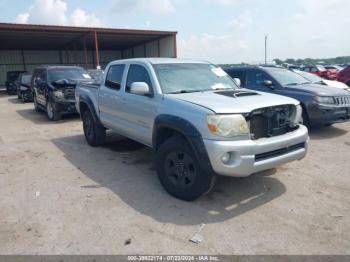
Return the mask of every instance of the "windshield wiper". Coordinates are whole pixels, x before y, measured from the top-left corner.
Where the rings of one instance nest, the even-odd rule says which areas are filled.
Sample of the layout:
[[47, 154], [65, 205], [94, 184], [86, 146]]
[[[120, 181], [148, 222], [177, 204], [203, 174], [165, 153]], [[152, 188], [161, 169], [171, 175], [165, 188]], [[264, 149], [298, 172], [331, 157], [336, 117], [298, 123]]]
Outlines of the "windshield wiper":
[[174, 94], [189, 93], [201, 92], [204, 90], [178, 90], [180, 91], [170, 92], [167, 94]]
[[305, 82], [301, 83], [289, 83], [285, 85], [290, 86], [301, 85], [310, 84], [310, 82]]

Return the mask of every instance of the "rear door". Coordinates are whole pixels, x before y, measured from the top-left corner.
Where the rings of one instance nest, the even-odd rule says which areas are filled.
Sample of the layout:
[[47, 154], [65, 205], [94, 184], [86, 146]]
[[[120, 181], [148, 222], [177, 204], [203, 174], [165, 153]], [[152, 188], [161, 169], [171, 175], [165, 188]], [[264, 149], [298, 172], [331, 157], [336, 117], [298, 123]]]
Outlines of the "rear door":
[[98, 100], [100, 115], [100, 119], [103, 124], [107, 127], [111, 128], [118, 132], [122, 131], [123, 124], [120, 117], [121, 110], [123, 106], [121, 98], [121, 89], [125, 82], [124, 78], [124, 74], [126, 66], [125, 64], [118, 64], [114, 65], [111, 65], [106, 73], [106, 77], [105, 81], [101, 86], [98, 93]]

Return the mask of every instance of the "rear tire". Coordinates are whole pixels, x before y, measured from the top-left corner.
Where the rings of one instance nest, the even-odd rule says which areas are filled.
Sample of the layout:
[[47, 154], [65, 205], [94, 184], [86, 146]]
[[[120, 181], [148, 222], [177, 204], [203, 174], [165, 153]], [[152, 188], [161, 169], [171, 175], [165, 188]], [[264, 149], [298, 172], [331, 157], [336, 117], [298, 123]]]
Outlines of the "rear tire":
[[205, 171], [200, 166], [197, 158], [192, 149], [185, 139], [178, 137], [172, 137], [160, 145], [159, 149], [156, 156], [156, 164], [158, 176], [161, 183], [167, 192], [176, 198], [187, 201], [193, 201], [211, 190], [215, 184], [216, 179], [216, 175]]
[[82, 114], [83, 126], [84, 133], [86, 140], [90, 146], [96, 147], [102, 145], [105, 141], [106, 136], [106, 132], [105, 128], [101, 125], [95, 122], [93, 117], [90, 111], [89, 110], [85, 110]]
[[350, 81], [349, 81], [347, 82], [346, 83], [350, 88]]
[[51, 100], [48, 100], [46, 106], [46, 112], [47, 116], [50, 121], [56, 121], [60, 120], [61, 116], [59, 112], [55, 109], [54, 102], [53, 104]]

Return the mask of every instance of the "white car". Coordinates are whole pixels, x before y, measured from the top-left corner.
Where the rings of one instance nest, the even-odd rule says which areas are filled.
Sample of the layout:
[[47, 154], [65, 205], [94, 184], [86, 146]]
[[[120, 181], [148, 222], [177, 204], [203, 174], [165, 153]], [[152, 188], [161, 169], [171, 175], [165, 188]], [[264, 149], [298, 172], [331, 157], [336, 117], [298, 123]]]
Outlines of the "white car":
[[328, 86], [346, 90], [350, 92], [350, 87], [345, 84], [341, 82], [333, 80], [330, 80], [324, 79], [316, 75], [306, 72], [298, 70], [294, 70], [292, 71], [300, 75], [306, 79], [312, 82], [312, 83], [323, 84]]

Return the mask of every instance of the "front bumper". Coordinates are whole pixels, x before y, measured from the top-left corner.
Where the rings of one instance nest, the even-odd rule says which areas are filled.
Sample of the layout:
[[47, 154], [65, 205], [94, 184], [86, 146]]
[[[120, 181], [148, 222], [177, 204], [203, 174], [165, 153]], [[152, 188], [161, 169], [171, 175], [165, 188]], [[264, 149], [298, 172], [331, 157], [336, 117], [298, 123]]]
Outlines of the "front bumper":
[[20, 95], [26, 100], [28, 101], [32, 101], [33, 99], [33, 95], [31, 91], [29, 90], [19, 90]]
[[[273, 168], [295, 160], [300, 160], [306, 156], [309, 140], [307, 128], [301, 124], [300, 127], [296, 130], [283, 135], [269, 138], [264, 138], [257, 140], [229, 141], [225, 141], [203, 140], [214, 172], [220, 175], [238, 177], [245, 177], [257, 172]], [[226, 152], [230, 152], [231, 158], [227, 165], [222, 162], [221, 158]]]
[[342, 106], [330, 105], [316, 104], [312, 110], [310, 110], [310, 120], [312, 125], [321, 125], [337, 123], [345, 122], [350, 121], [350, 107]]
[[77, 113], [75, 105], [75, 100], [54, 100], [54, 103], [55, 109], [61, 113]]

